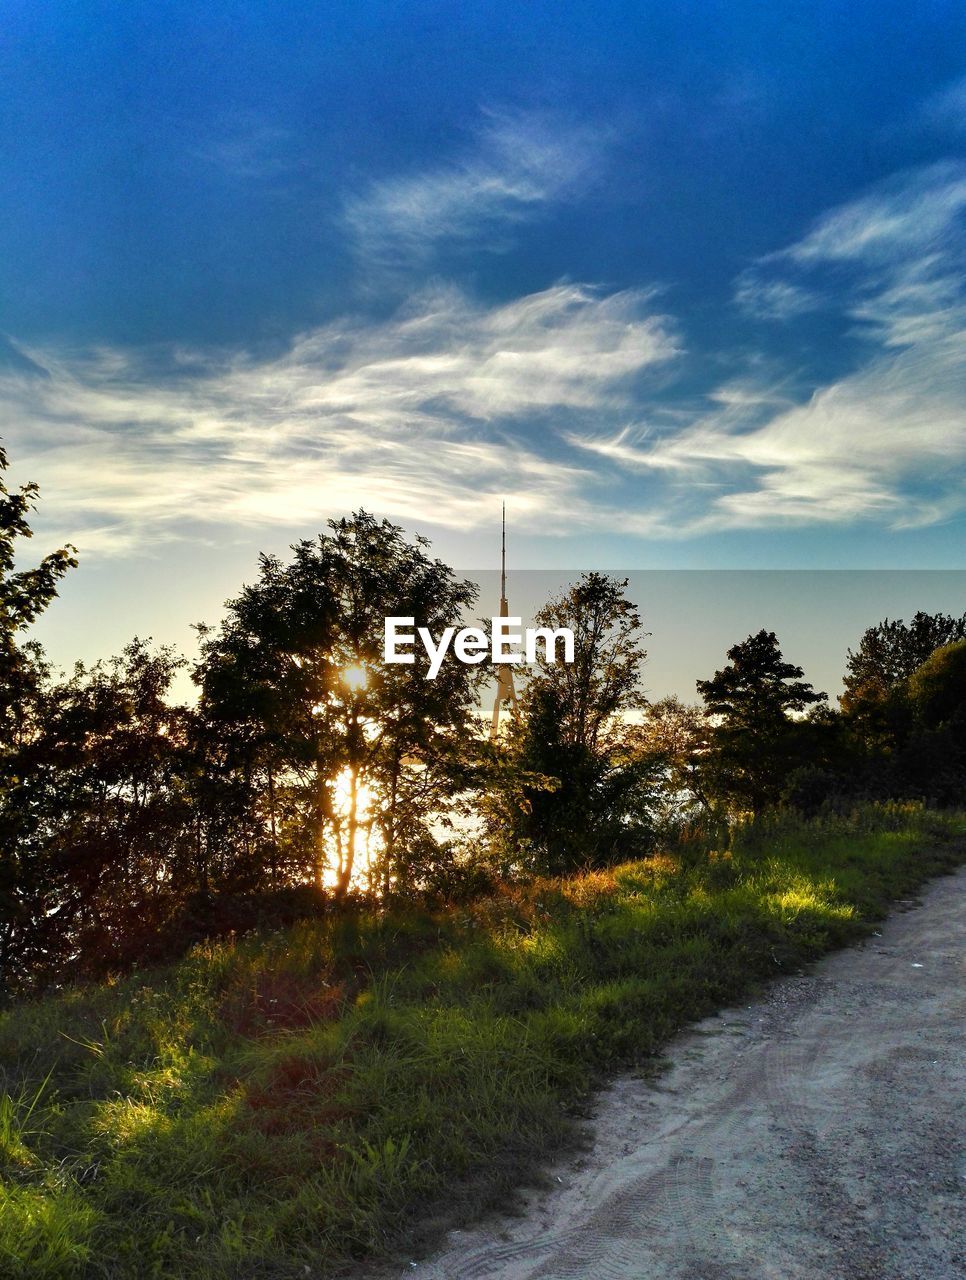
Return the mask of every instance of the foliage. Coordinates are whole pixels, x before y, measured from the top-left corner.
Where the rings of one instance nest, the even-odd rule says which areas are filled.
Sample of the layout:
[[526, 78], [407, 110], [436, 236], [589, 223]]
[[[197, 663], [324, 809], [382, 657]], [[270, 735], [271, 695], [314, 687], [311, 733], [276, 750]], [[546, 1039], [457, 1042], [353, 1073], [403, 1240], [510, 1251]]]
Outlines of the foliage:
[[[868, 629], [850, 660], [841, 712], [831, 711], [765, 630], [728, 650], [729, 665], [698, 686], [706, 707], [646, 701], [640, 683], [644, 632], [624, 582], [589, 573], [539, 613], [538, 625], [575, 631], [575, 663], [542, 660], [525, 680], [520, 713], [497, 745], [481, 742], [476, 699], [483, 670], [448, 658], [432, 682], [419, 645], [412, 666], [380, 663], [385, 616], [411, 617], [436, 634], [463, 621], [475, 591], [393, 525], [361, 512], [294, 546], [290, 563], [266, 555], [217, 628], [201, 628], [198, 707], [178, 705], [171, 693], [184, 660], [136, 638], [119, 657], [58, 676], [23, 631], [50, 602], [74, 557], [67, 547], [27, 571], [14, 568], [36, 487], [10, 494], [0, 482], [0, 962], [10, 995], [38, 995], [0, 1012], [0, 1273], [13, 1277], [294, 1276], [372, 1255], [445, 1222], [459, 1203], [493, 1204], [569, 1132], [567, 1115], [600, 1070], [649, 1058], [680, 1024], [742, 994], [752, 982], [853, 938], [895, 898], [962, 857], [966, 783], [966, 619], [925, 615]], [[481, 842], [454, 839], [453, 821], [482, 826]]]
[[9, 742], [11, 725], [16, 726], [16, 694], [23, 655], [16, 643], [17, 634], [37, 619], [57, 595], [57, 586], [66, 573], [77, 564], [73, 547], [67, 546], [48, 554], [32, 569], [16, 570], [17, 540], [33, 537], [28, 515], [35, 506], [40, 491], [35, 483], [27, 483], [14, 492], [9, 490], [3, 478], [9, 462], [5, 451], [0, 445], [0, 707], [7, 721], [4, 737]]
[[729, 663], [709, 680], [697, 680], [697, 689], [714, 724], [704, 771], [707, 790], [738, 811], [760, 812], [769, 804], [777, 801], [787, 776], [801, 759], [804, 734], [800, 726], [790, 718], [791, 711], [800, 713], [827, 698], [802, 679], [802, 668], [785, 662], [774, 633], [763, 630], [728, 650]]
[[712, 812], [713, 804], [707, 790], [703, 771], [711, 742], [712, 726], [705, 711], [700, 706], [684, 704], [677, 696], [668, 696], [647, 706], [640, 726], [634, 734], [639, 750], [652, 759], [660, 771], [661, 783], [659, 798], [661, 836], [666, 841], [686, 836], [695, 821], [702, 821]]
[[848, 650], [846, 674], [843, 679], [845, 691], [841, 701], [846, 711], [853, 710], [858, 702], [880, 699], [908, 679], [937, 648], [966, 638], [966, 612], [959, 619], [943, 613], [931, 614], [918, 611], [909, 624], [888, 618], [863, 632], [857, 651]]
[[[909, 632], [920, 641], [913, 652], [906, 643], [906, 666], [894, 666], [890, 683], [872, 680], [848, 690], [841, 700], [840, 744], [847, 749], [837, 762], [832, 789], [852, 795], [907, 797], [945, 805], [958, 805], [966, 794], [966, 641], [956, 640], [928, 652], [919, 664], [909, 669], [907, 664], [924, 652], [932, 640], [958, 628], [956, 619], [917, 614], [915, 630], [887, 622], [881, 625], [887, 636], [909, 639]], [[872, 628], [866, 635], [880, 635], [880, 628]]]
[[203, 658], [194, 675], [201, 688], [201, 717], [209, 738], [208, 753], [231, 777], [241, 771], [243, 823], [271, 848], [274, 860], [285, 849], [308, 861], [317, 888], [329, 884], [343, 897], [353, 883], [360, 853], [376, 849], [368, 882], [386, 893], [406, 875], [406, 848], [430, 841], [429, 815], [466, 780], [459, 746], [470, 733], [477, 670], [449, 658], [434, 681], [425, 679], [425, 652], [410, 665], [381, 664], [385, 616], [409, 616], [435, 633], [460, 622], [476, 591], [426, 554], [424, 540], [407, 543], [399, 528], [360, 511], [353, 518], [330, 522], [330, 534], [296, 544], [291, 564], [263, 555], [259, 580], [228, 604], [226, 619], [217, 631], [202, 630]]
[[927, 728], [936, 728], [944, 724], [954, 724], [958, 730], [965, 728], [964, 717], [966, 710], [966, 640], [960, 640], [935, 649], [910, 676], [907, 685], [908, 696], [918, 718]]
[[[922, 740], [923, 721], [909, 685], [915, 673], [937, 649], [966, 638], [966, 614], [958, 618], [943, 613], [931, 614], [918, 611], [909, 624], [888, 618], [863, 632], [857, 651], [849, 651], [840, 701], [845, 722], [857, 756], [864, 757], [866, 790], [883, 787], [890, 792], [922, 795], [946, 793], [949, 789], [944, 782], [931, 789], [926, 758], [942, 752], [937, 739]], [[948, 769], [940, 770], [948, 781]]]
[[548, 603], [536, 614], [536, 625], [549, 629], [570, 628], [574, 634], [574, 660], [570, 664], [538, 652], [538, 661], [529, 678], [528, 694], [539, 697], [558, 716], [560, 740], [579, 749], [606, 750], [622, 732], [622, 718], [647, 705], [639, 679], [647, 654], [641, 642], [645, 636], [637, 607], [626, 597], [627, 580], [618, 580], [596, 572], [584, 573], [574, 586]]
[[56, 596], [59, 582], [77, 562], [71, 545], [52, 552], [31, 569], [16, 569], [18, 542], [33, 537], [28, 517], [38, 498], [38, 487], [30, 482], [11, 492], [2, 478], [8, 466], [7, 454], [0, 445], [0, 997], [12, 965], [17, 962], [17, 933], [34, 922], [37, 898], [44, 893], [39, 865], [22, 843], [31, 832], [32, 820], [18, 800], [23, 750], [30, 741], [36, 721], [38, 692], [48, 672], [37, 645], [20, 643], [20, 633], [37, 619]]
[[362, 511], [293, 546], [291, 560], [262, 556], [257, 578], [229, 602], [219, 627], [202, 627], [197, 706], [179, 705], [172, 692], [184, 661], [137, 638], [116, 658], [60, 676], [25, 631], [49, 603], [74, 560], [71, 547], [52, 553], [31, 570], [16, 567], [37, 487], [11, 492], [0, 483], [0, 998], [38, 992], [72, 978], [103, 976], [181, 954], [199, 939], [322, 915], [352, 900], [471, 901], [501, 881], [608, 866], [659, 847], [682, 848], [693, 858], [726, 840], [729, 824], [778, 805], [816, 816], [832, 802], [905, 797], [955, 807], [966, 798], [966, 702], [961, 618], [917, 613], [909, 625], [888, 620], [867, 630], [850, 659], [841, 711], [831, 711], [764, 630], [728, 650], [728, 666], [698, 685], [704, 708], [669, 698], [649, 706], [641, 686], [645, 634], [624, 582], [591, 572], [545, 606], [535, 621], [552, 631], [567, 626], [575, 633], [574, 664], [544, 659], [522, 677], [521, 712], [495, 747], [481, 739], [477, 699], [485, 669], [447, 657], [435, 681], [424, 679], [428, 658], [418, 644], [411, 666], [381, 663], [384, 617], [408, 616], [437, 634], [466, 620], [475, 589], [428, 553], [428, 543]]
[[654, 806], [655, 763], [637, 750], [626, 721], [646, 705], [639, 674], [646, 658], [640, 614], [624, 593], [628, 582], [589, 572], [564, 594], [548, 603], [536, 616], [536, 625], [550, 629], [569, 628], [574, 632], [574, 661], [570, 664], [541, 655], [529, 674], [522, 700], [522, 714], [512, 726], [502, 752], [504, 758], [492, 776], [487, 805], [490, 835], [503, 853], [504, 869], [520, 868], [560, 874], [582, 866], [600, 866], [649, 848]]
[[56, 683], [48, 677], [37, 691], [34, 732], [19, 750], [17, 777], [10, 782], [6, 796], [11, 811], [29, 815], [29, 823], [21, 822], [16, 846], [18, 865], [31, 867], [30, 877], [21, 877], [16, 912], [6, 921], [9, 964], [39, 980], [54, 978], [69, 968], [75, 975], [103, 973], [150, 956], [173, 905], [197, 889], [199, 872], [187, 780], [189, 714], [166, 700], [172, 680], [184, 662], [167, 649], [152, 653], [146, 644], [135, 640], [119, 658], [87, 668], [78, 663], [71, 678]]

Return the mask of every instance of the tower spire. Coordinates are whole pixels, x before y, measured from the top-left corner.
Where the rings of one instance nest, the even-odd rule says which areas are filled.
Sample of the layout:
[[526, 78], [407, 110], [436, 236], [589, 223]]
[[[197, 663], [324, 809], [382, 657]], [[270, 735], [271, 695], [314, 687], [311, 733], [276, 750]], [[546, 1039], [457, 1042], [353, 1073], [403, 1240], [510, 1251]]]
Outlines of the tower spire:
[[[506, 706], [516, 712], [518, 707], [517, 698], [512, 675], [512, 667], [508, 664], [500, 664], [498, 670], [498, 681], [489, 736], [491, 742], [496, 741], [498, 735], [502, 708]], [[506, 593], [506, 506], [504, 501], [502, 505], [500, 617], [509, 617], [509, 609]]]
[[[501, 605], [505, 603], [506, 599], [506, 506], [504, 501], [502, 505], [502, 529], [501, 552]], [[505, 613], [501, 613], [501, 616], [509, 616]]]

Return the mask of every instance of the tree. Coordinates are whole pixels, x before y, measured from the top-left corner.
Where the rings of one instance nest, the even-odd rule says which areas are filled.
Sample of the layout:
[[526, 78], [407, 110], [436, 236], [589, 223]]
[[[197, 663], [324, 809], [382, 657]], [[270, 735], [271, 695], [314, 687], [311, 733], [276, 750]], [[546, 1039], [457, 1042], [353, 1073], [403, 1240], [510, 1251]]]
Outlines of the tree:
[[615, 734], [621, 735], [628, 714], [641, 711], [648, 703], [640, 684], [641, 669], [648, 655], [641, 642], [645, 635], [637, 607], [626, 598], [627, 579], [619, 580], [597, 572], [585, 573], [568, 592], [547, 603], [535, 618], [537, 626], [550, 629], [569, 628], [574, 632], [574, 662], [569, 664], [540, 655], [529, 687], [550, 699], [559, 714], [559, 738], [570, 746], [592, 750], [605, 749]]
[[171, 681], [184, 661], [165, 648], [154, 652], [137, 639], [117, 658], [88, 668], [79, 663], [70, 679], [47, 684], [36, 734], [21, 754], [21, 771], [13, 800], [19, 810], [33, 815], [32, 829], [20, 846], [30, 851], [40, 872], [41, 893], [20, 936], [20, 952], [27, 948], [34, 973], [55, 976], [69, 961], [75, 973], [102, 973], [144, 957], [155, 945], [163, 925], [186, 894], [196, 887], [194, 824], [185, 772], [187, 710], [168, 704]]
[[840, 698], [845, 727], [856, 759], [862, 762], [867, 774], [873, 775], [882, 783], [890, 776], [890, 786], [903, 786], [908, 770], [904, 765], [895, 776], [893, 766], [900, 754], [908, 761], [912, 750], [912, 739], [918, 735], [916, 712], [908, 696], [908, 681], [937, 649], [966, 637], [966, 614], [958, 618], [943, 613], [929, 614], [918, 611], [909, 624], [887, 619], [864, 632], [856, 652], [849, 650], [844, 681], [845, 689]]
[[670, 833], [683, 822], [700, 813], [707, 814], [712, 807], [704, 776], [704, 762], [710, 746], [711, 726], [703, 707], [685, 704], [675, 696], [669, 696], [647, 706], [639, 732], [640, 749], [656, 761], [661, 771], [663, 783], [661, 789], [663, 828]]
[[942, 613], [930, 614], [918, 610], [910, 624], [887, 619], [863, 632], [857, 651], [848, 650], [847, 671], [844, 677], [845, 692], [840, 699], [846, 713], [853, 709], [858, 701], [873, 698], [882, 699], [891, 690], [901, 685], [938, 648], [966, 638], [966, 613], [958, 618]]
[[[465, 743], [471, 735], [478, 669], [448, 658], [434, 681], [426, 678], [428, 659], [417, 644], [412, 665], [382, 664], [385, 616], [410, 616], [437, 635], [445, 626], [460, 625], [477, 592], [471, 583], [456, 581], [450, 569], [427, 555], [425, 538], [407, 543], [400, 528], [361, 511], [349, 519], [329, 522], [330, 533], [295, 545], [291, 564], [264, 555], [259, 580], [230, 602], [221, 628], [202, 633], [203, 656], [194, 676], [201, 687], [201, 715], [243, 772], [253, 825], [264, 837], [305, 853], [315, 885], [343, 897], [359, 880], [359, 862], [366, 865], [369, 887], [384, 893], [404, 883], [407, 848], [432, 843], [433, 820], [465, 781]], [[278, 833], [276, 803], [280, 791], [292, 800], [288, 830]]]
[[802, 680], [803, 670], [784, 661], [774, 633], [763, 630], [727, 650], [729, 664], [708, 680], [697, 680], [697, 689], [714, 721], [707, 771], [708, 786], [730, 805], [756, 813], [777, 800], [788, 773], [800, 762], [801, 729], [789, 716], [826, 700], [826, 694], [815, 692], [810, 683]]
[[11, 492], [2, 478], [8, 466], [8, 456], [0, 445], [0, 993], [13, 960], [17, 933], [34, 915], [37, 898], [42, 892], [40, 871], [24, 844], [33, 819], [13, 802], [21, 772], [20, 755], [33, 737], [37, 700], [47, 672], [39, 646], [19, 643], [20, 634], [39, 617], [56, 595], [59, 582], [76, 563], [75, 549], [68, 545], [45, 556], [35, 568], [16, 570], [18, 542], [33, 536], [28, 517], [40, 494], [37, 485], [31, 482]]
[[56, 596], [58, 583], [77, 562], [74, 548], [68, 545], [47, 555], [35, 568], [15, 570], [18, 540], [33, 537], [28, 515], [35, 506], [40, 491], [35, 483], [27, 483], [12, 493], [2, 479], [9, 462], [5, 451], [0, 445], [0, 729], [2, 733], [2, 750], [11, 751], [23, 737], [25, 730], [24, 718], [30, 693], [36, 684], [35, 660], [38, 651], [18, 645], [18, 635], [39, 617]]
[[910, 728], [895, 750], [892, 762], [892, 787], [896, 794], [920, 798], [933, 803], [961, 805], [966, 794], [966, 640], [959, 640], [936, 649], [911, 675], [894, 697], [903, 699]]
[[566, 593], [548, 603], [536, 616], [536, 625], [552, 629], [569, 627], [575, 636], [573, 664], [541, 657], [526, 680], [519, 719], [511, 726], [488, 807], [489, 832], [494, 843], [505, 843], [505, 860], [515, 866], [529, 865], [546, 872], [562, 873], [584, 865], [599, 865], [644, 849], [650, 835], [655, 766], [637, 750], [629, 719], [647, 704], [640, 683], [640, 670], [646, 658], [639, 610], [624, 596], [627, 582], [588, 572]]
[[962, 639], [942, 646], [933, 651], [908, 679], [908, 695], [919, 719], [928, 729], [950, 724], [966, 728], [966, 641]]

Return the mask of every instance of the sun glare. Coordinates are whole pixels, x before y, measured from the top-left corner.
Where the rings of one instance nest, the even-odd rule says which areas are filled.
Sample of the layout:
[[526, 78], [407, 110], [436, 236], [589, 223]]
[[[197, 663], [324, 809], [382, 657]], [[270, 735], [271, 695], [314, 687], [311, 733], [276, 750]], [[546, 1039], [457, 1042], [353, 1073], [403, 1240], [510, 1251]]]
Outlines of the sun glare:
[[[346, 767], [340, 774], [336, 782], [334, 790], [334, 801], [336, 812], [344, 817], [348, 814], [351, 800], [352, 780], [352, 770]], [[360, 783], [357, 788], [357, 816], [360, 824], [367, 821], [372, 798], [372, 790], [366, 783]]]
[[[362, 782], [356, 784], [356, 815], [357, 827], [354, 840], [352, 886], [358, 888], [366, 888], [379, 851], [380, 840], [372, 828], [373, 788]], [[352, 804], [353, 771], [346, 767], [337, 778], [333, 792], [333, 815], [347, 837], [346, 827]], [[324, 873], [323, 882], [328, 888], [334, 888], [339, 882], [338, 858], [333, 858]]]
[[353, 693], [360, 692], [368, 687], [368, 673], [365, 667], [361, 665], [353, 665], [343, 669], [340, 674], [340, 678], [343, 684]]

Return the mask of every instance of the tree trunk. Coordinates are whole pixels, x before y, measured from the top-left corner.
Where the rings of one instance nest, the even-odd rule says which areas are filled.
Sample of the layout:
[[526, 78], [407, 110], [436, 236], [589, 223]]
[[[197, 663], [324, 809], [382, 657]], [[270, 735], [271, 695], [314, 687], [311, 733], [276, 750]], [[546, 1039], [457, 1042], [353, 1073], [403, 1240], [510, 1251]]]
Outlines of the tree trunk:
[[315, 888], [320, 894], [325, 892], [324, 876], [328, 859], [325, 844], [325, 838], [328, 821], [328, 796], [325, 777], [320, 761], [316, 767], [316, 785], [314, 825], [314, 854], [313, 875]]
[[347, 847], [342, 862], [337, 888], [337, 895], [341, 898], [347, 894], [353, 875], [356, 844], [358, 832], [358, 797], [359, 765], [350, 766], [350, 775]]
[[272, 889], [278, 889], [278, 850], [276, 816], [276, 801], [274, 779], [274, 772], [270, 764], [268, 770], [269, 811], [270, 819], [271, 845], [271, 857], [270, 868]]

